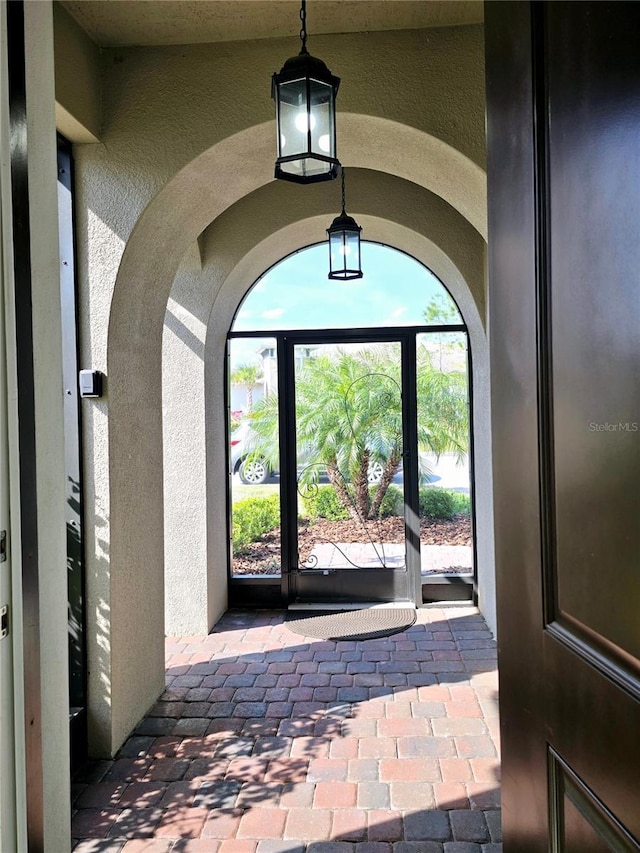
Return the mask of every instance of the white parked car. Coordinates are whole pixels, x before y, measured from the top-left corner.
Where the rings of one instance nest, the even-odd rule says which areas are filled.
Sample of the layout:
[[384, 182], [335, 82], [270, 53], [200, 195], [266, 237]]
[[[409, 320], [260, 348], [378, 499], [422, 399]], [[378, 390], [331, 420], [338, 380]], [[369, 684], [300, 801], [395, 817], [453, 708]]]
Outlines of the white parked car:
[[232, 475], [238, 473], [242, 482], [249, 485], [258, 485], [264, 483], [271, 477], [272, 473], [266, 459], [252, 450], [248, 443], [251, 433], [249, 424], [245, 420], [232, 434], [230, 440], [230, 462]]
[[[267, 482], [276, 472], [272, 471], [266, 459], [253, 449], [251, 440], [251, 431], [250, 426], [245, 420], [232, 434], [230, 440], [230, 462], [232, 474], [239, 474], [240, 480], [246, 485], [258, 485]], [[368, 479], [369, 483], [373, 485], [377, 484], [381, 481], [383, 473], [383, 464], [378, 461], [374, 461], [369, 464]]]

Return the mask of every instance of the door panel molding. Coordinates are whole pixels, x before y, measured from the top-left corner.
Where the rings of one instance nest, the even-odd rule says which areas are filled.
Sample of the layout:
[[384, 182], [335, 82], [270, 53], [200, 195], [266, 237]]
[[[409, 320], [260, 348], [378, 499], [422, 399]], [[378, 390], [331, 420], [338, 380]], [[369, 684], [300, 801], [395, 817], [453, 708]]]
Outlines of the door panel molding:
[[536, 253], [536, 288], [538, 403], [538, 435], [542, 586], [546, 629], [552, 636], [620, 686], [640, 699], [640, 660], [569, 612], [562, 609], [559, 588], [560, 574], [565, 566], [558, 562], [557, 536], [559, 503], [556, 488], [556, 433], [558, 426], [554, 412], [554, 378], [555, 374], [553, 305], [554, 301], [554, 271], [551, 253], [552, 207], [553, 190], [550, 181], [552, 162], [550, 117], [555, 111], [549, 93], [548, 4], [532, 4], [532, 34], [537, 48], [532, 57], [533, 98], [536, 117], [534, 140], [536, 212], [535, 229]]
[[[536, 212], [535, 232], [536, 252], [536, 288], [539, 456], [540, 460], [540, 520], [543, 608], [546, 628], [550, 635], [621, 688], [640, 700], [640, 661], [637, 656], [563, 606], [562, 585], [567, 589], [576, 584], [576, 567], [566, 551], [567, 534], [564, 535], [562, 511], [566, 512], [566, 502], [557, 490], [556, 473], [563, 461], [557, 457], [558, 435], [562, 438], [564, 418], [555, 412], [554, 399], [564, 400], [567, 381], [562, 382], [562, 372], [554, 357], [556, 341], [568, 334], [583, 335], [583, 329], [571, 330], [572, 318], [563, 313], [561, 330], [554, 328], [555, 280], [554, 255], [565, 250], [564, 244], [558, 249], [553, 245], [554, 213], [554, 195], [560, 195], [550, 180], [555, 167], [554, 152], [564, 154], [562, 143], [555, 142], [553, 119], [560, 121], [550, 86], [550, 70], [554, 65], [555, 52], [548, 44], [554, 38], [549, 19], [554, 13], [548, 3], [532, 4], [532, 31], [534, 46], [532, 66], [533, 94], [536, 118], [534, 137]], [[558, 551], [558, 541], [566, 546], [561, 556]], [[563, 449], [572, 441], [565, 438]], [[590, 461], [585, 456], [583, 463], [587, 467]], [[570, 531], [574, 542], [576, 529]], [[556, 168], [564, 176], [564, 169]], [[568, 193], [563, 183], [562, 192]]]
[[[626, 829], [553, 748], [549, 746], [548, 756], [549, 760], [549, 790], [551, 841], [551, 853], [570, 853], [577, 848], [578, 843], [585, 844], [585, 836], [590, 835], [593, 846], [589, 846], [589, 853], [599, 853], [600, 848], [594, 850], [596, 838], [603, 842], [601, 850], [617, 853], [638, 853], [640, 846]], [[570, 829], [578, 824], [574, 816], [567, 822], [567, 804], [571, 804], [589, 828]], [[580, 838], [571, 838], [572, 832], [580, 833]]]
[[560, 618], [547, 625], [546, 629], [550, 636], [567, 647], [571, 651], [640, 702], [640, 667], [638, 661], [600, 635], [597, 634], [567, 614], [561, 614]]
[[[627, 320], [637, 314], [637, 295], [617, 287], [616, 299], [602, 300], [601, 280], [622, 280], [635, 275], [632, 253], [621, 250], [630, 235], [627, 222], [640, 216], [640, 204], [632, 194], [624, 195], [625, 180], [639, 167], [630, 160], [623, 170], [616, 166], [629, 130], [631, 106], [613, 94], [613, 79], [627, 86], [623, 75], [633, 72], [633, 57], [619, 55], [617, 40], [602, 35], [618, 4], [587, 5], [587, 22], [573, 60], [561, 49], [575, 30], [574, 15], [551, 4], [532, 4], [532, 24], [536, 47], [533, 71], [536, 120], [535, 151], [537, 179], [537, 269], [540, 461], [545, 623], [561, 623], [560, 640], [575, 632], [575, 652], [611, 670], [610, 677], [617, 679], [620, 668], [640, 677], [640, 639], [624, 618], [612, 621], [606, 611], [611, 607], [630, 614], [634, 590], [622, 572], [618, 583], [603, 583], [595, 596], [582, 579], [588, 573], [591, 586], [613, 562], [612, 549], [620, 561], [634, 564], [640, 537], [634, 530], [640, 504], [630, 470], [638, 456], [638, 435], [632, 430], [640, 385], [637, 379], [638, 361], [624, 361], [637, 342], [636, 324]], [[603, 251], [599, 239], [570, 241], [567, 237], [576, 229], [595, 235], [602, 231], [603, 215], [618, 249], [613, 253]], [[603, 95], [589, 80], [589, 62], [599, 62], [612, 104], [605, 112]], [[607, 444], [597, 421], [616, 415], [629, 421]], [[621, 468], [617, 506], [606, 496], [612, 479], [605, 466]], [[585, 144], [580, 145], [572, 127], [578, 119]], [[606, 199], [615, 187], [616, 204]], [[604, 199], [602, 203], [584, 204], [586, 199]]]
[[638, 810], [638, 701], [611, 679], [604, 677], [589, 663], [545, 632], [544, 655], [546, 663], [546, 676], [542, 701], [546, 715], [545, 753], [547, 742], [557, 751], [572, 769], [628, 830], [635, 837], [640, 839], [640, 814]]
[[546, 624], [557, 619], [557, 557], [556, 546], [554, 393], [551, 265], [549, 246], [549, 140], [548, 115], [549, 101], [546, 68], [547, 62], [545, 28], [546, 15], [544, 4], [531, 5], [531, 20], [532, 38], [536, 48], [531, 54], [532, 96], [535, 119], [533, 127], [533, 182], [534, 206], [536, 349], [538, 400], [537, 414], [538, 430], [539, 505], [543, 607]]

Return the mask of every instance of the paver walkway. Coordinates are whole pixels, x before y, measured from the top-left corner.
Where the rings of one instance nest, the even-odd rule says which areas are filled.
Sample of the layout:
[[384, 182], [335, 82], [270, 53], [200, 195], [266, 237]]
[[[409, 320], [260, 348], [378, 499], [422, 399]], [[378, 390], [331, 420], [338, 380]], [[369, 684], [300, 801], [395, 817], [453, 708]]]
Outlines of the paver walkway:
[[329, 642], [301, 637], [287, 629], [282, 611], [228, 611], [207, 637], [172, 638], [167, 641], [167, 690], [113, 760], [94, 762], [75, 780], [72, 831], [76, 853], [306, 853], [497, 853], [501, 851], [495, 644], [476, 608], [419, 609], [417, 623], [404, 632], [381, 640]]

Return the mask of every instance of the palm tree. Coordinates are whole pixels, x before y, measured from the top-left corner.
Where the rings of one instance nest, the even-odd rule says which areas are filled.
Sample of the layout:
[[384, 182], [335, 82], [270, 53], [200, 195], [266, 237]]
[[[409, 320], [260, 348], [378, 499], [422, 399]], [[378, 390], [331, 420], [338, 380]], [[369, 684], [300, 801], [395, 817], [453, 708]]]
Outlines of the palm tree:
[[240, 365], [231, 372], [231, 382], [244, 388], [246, 393], [246, 398], [247, 412], [251, 412], [253, 407], [253, 389], [257, 386], [262, 375], [261, 369], [255, 364], [245, 363]]
[[444, 452], [454, 452], [460, 462], [468, 451], [469, 431], [469, 408], [467, 374], [465, 369], [443, 370], [433, 364], [434, 353], [424, 342], [417, 346], [417, 383], [418, 437], [419, 449], [432, 452], [438, 457]]
[[373, 509], [369, 486], [369, 473], [374, 463], [382, 467], [382, 480], [373, 488], [376, 517], [381, 499], [400, 463], [402, 442], [402, 411], [398, 361], [388, 358], [383, 347], [354, 353], [339, 352], [337, 357], [326, 355], [307, 361], [299, 373], [296, 383], [296, 426], [301, 457], [314, 460], [314, 464], [303, 470], [301, 481], [307, 482], [317, 477], [320, 467], [325, 469], [329, 480], [352, 517], [361, 520], [369, 518]]
[[[296, 376], [296, 427], [298, 462], [306, 463], [299, 478], [300, 484], [310, 486], [324, 471], [352, 519], [361, 521], [377, 518], [386, 492], [401, 464], [403, 427], [399, 360], [396, 352], [383, 345], [353, 353], [341, 351], [334, 355], [322, 355], [305, 361]], [[468, 439], [468, 410], [466, 376], [461, 372], [442, 372], [433, 366], [431, 352], [423, 345], [417, 349], [418, 446], [421, 451], [430, 451], [438, 455], [446, 451], [455, 451], [460, 457], [466, 452]], [[252, 416], [254, 450], [263, 455], [275, 468], [278, 455], [278, 402], [275, 394], [259, 402]], [[381, 475], [373, 486], [370, 482], [371, 467], [376, 465]]]

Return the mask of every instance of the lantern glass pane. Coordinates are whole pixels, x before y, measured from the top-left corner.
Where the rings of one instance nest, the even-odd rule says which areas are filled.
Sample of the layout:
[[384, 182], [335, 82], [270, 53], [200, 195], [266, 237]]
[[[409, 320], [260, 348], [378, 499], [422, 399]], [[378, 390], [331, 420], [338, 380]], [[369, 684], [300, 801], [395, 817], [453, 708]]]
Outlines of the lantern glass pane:
[[312, 137], [312, 151], [321, 155], [335, 157], [335, 135], [333, 125], [333, 90], [331, 86], [314, 80], [310, 80], [310, 97], [312, 117], [311, 125]]
[[330, 241], [330, 269], [331, 273], [338, 273], [346, 268], [346, 248], [343, 231], [330, 233], [329, 243]]
[[305, 106], [306, 104], [304, 79], [289, 83], [281, 84], [278, 88], [278, 99], [279, 137], [278, 141], [279, 149], [279, 156], [284, 157], [307, 151], [307, 135], [304, 129], [308, 123]]
[[356, 271], [360, 269], [360, 235], [358, 231], [348, 231], [344, 233], [346, 237], [345, 258], [345, 264], [348, 269]]
[[310, 157], [303, 161], [303, 175], [312, 176], [328, 173], [331, 169], [331, 164]]
[[278, 86], [278, 98], [281, 105], [285, 104], [299, 109], [306, 99], [306, 77], [301, 77], [297, 79], [279, 83]]

